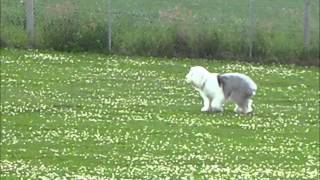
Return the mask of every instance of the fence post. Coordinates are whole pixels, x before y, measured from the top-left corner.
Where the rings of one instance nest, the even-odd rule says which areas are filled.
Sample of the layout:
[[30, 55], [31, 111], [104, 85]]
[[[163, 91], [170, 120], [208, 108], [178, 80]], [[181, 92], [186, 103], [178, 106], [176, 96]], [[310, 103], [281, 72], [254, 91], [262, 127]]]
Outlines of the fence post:
[[249, 28], [249, 58], [252, 58], [253, 56], [253, 47], [255, 35], [256, 18], [255, 7], [255, 0], [249, 0], [249, 19], [250, 23]]
[[108, 50], [110, 54], [112, 50], [112, 7], [111, 0], [108, 0]]
[[308, 48], [310, 39], [309, 21], [309, 17], [310, 13], [309, 14], [310, 8], [310, 1], [308, 0], [304, 0], [304, 47], [307, 48]]
[[32, 0], [25, 0], [26, 16], [26, 28], [28, 40], [28, 47], [31, 48], [34, 46], [34, 14], [34, 1]]

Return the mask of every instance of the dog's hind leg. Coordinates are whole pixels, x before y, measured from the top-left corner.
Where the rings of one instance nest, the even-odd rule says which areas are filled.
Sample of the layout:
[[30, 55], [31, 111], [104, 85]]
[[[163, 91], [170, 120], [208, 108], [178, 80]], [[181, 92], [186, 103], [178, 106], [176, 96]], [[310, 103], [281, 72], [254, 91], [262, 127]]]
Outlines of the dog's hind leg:
[[242, 101], [238, 104], [236, 105], [240, 106], [237, 108], [239, 108], [239, 112], [238, 113], [248, 114], [249, 113], [253, 111], [252, 106], [252, 100], [250, 99], [246, 99]]
[[252, 100], [250, 99], [246, 100], [248, 101], [247, 106], [247, 108], [245, 112], [244, 111], [245, 114], [249, 113], [253, 111], [252, 106]]
[[234, 111], [234, 112], [239, 113], [243, 113], [243, 109], [236, 104]]
[[236, 104], [236, 106], [234, 110], [237, 113], [241, 113], [246, 114], [252, 112], [252, 106], [251, 108], [252, 102], [252, 101], [248, 96], [237, 93], [232, 93], [230, 97]]

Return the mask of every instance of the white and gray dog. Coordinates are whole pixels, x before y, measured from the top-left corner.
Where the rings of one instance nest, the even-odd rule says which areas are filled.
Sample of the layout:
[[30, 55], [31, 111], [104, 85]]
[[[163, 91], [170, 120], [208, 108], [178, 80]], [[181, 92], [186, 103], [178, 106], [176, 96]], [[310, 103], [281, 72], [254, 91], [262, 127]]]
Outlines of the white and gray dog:
[[234, 112], [246, 114], [252, 112], [252, 102], [251, 98], [256, 94], [257, 86], [253, 80], [249, 77], [243, 74], [237, 73], [227, 73], [223, 74], [211, 73], [203, 67], [199, 66], [193, 66], [190, 70], [186, 77], [186, 81], [192, 85], [200, 94], [203, 99], [204, 106], [202, 107], [201, 111], [209, 111], [218, 112], [223, 111], [223, 106], [226, 100], [232, 100], [236, 105]]

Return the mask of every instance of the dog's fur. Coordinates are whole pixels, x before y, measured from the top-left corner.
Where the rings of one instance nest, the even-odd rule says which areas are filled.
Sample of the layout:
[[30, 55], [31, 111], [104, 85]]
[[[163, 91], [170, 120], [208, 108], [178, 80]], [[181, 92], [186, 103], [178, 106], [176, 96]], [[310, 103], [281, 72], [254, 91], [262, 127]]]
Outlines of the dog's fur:
[[199, 66], [196, 66], [191, 68], [189, 72], [186, 76], [186, 81], [192, 85], [200, 94], [203, 99], [204, 106], [202, 107], [201, 111], [209, 111], [218, 112], [223, 111], [223, 106], [226, 100], [232, 100], [236, 105], [235, 112], [240, 113], [246, 114], [252, 112], [252, 102], [251, 98], [256, 94], [257, 87], [253, 80], [249, 77], [243, 74], [237, 73], [229, 73], [223, 74], [211, 73], [203, 67]]

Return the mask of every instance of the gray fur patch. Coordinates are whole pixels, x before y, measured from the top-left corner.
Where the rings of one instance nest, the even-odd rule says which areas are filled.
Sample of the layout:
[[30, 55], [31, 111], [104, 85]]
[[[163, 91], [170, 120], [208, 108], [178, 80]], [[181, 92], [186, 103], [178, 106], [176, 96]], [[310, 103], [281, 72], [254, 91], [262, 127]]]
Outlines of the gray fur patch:
[[251, 78], [243, 74], [237, 73], [226, 73], [218, 76], [218, 79], [219, 85], [221, 84], [224, 94], [226, 99], [230, 98], [237, 102], [241, 104], [248, 99], [254, 95], [257, 89], [257, 86]]

